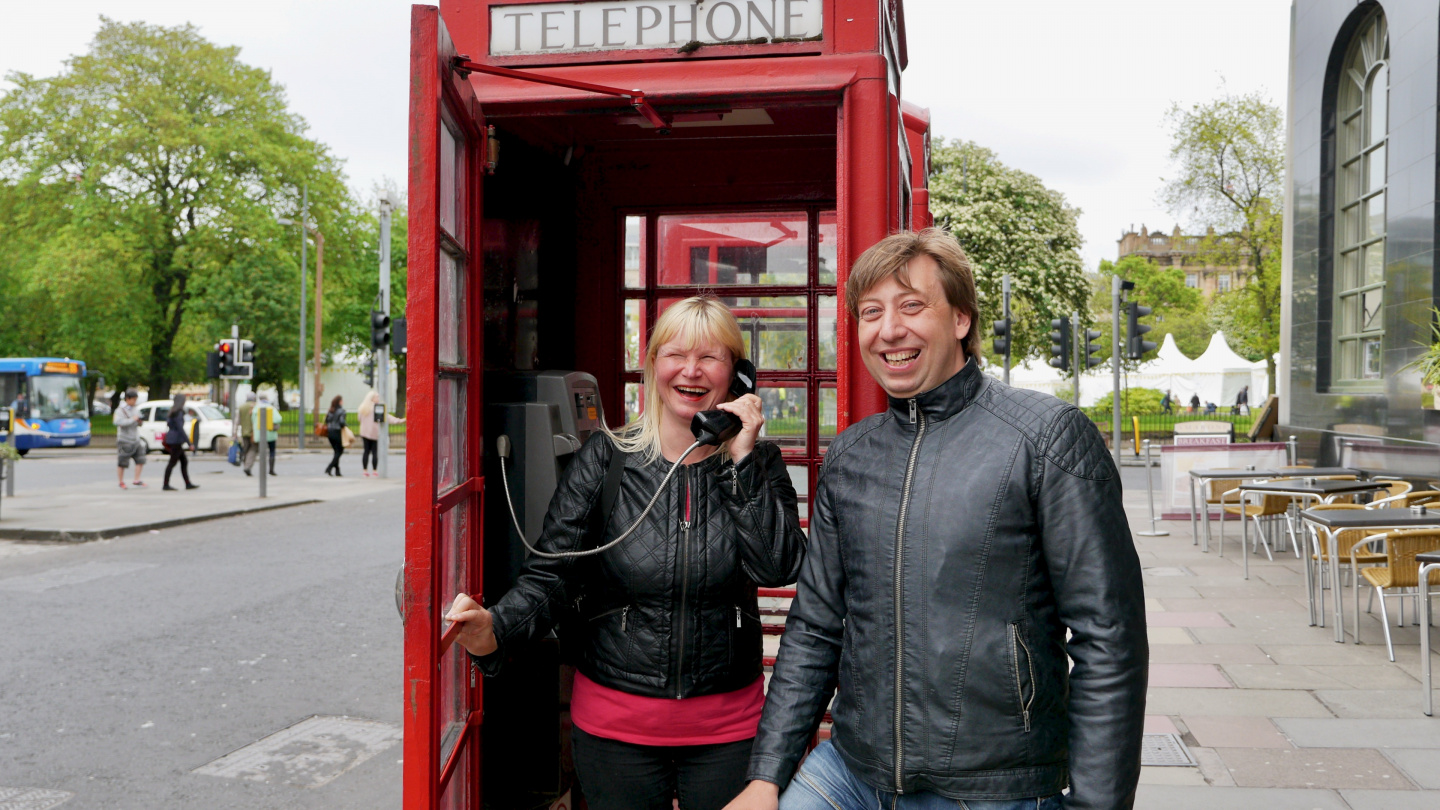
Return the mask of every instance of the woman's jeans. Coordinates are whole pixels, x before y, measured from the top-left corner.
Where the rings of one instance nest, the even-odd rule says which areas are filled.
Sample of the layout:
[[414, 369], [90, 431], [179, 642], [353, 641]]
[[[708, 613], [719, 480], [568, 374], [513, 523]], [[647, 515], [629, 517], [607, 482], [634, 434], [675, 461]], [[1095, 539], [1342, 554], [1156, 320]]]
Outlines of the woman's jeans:
[[720, 810], [744, 789], [753, 738], [738, 742], [683, 746], [651, 746], [628, 743], [589, 734], [577, 727], [572, 729], [572, 750], [578, 778], [587, 803], [591, 810], [672, 810], [672, 797], [678, 797], [682, 810]]
[[162, 443], [164, 452], [170, 457], [164, 472], [163, 485], [168, 488], [170, 484], [172, 471], [178, 462], [182, 477], [187, 487], [191, 484], [188, 474], [188, 461], [183, 444]]
[[344, 452], [343, 439], [340, 431], [331, 430], [327, 433], [327, 437], [331, 445], [333, 452], [333, 456], [331, 462], [327, 465], [326, 470], [328, 473], [332, 468], [336, 474], [340, 474], [340, 469], [339, 465], [340, 459]]
[[779, 810], [942, 810], [960, 810], [1060, 810], [1062, 802], [1060, 793], [1049, 797], [1005, 800], [956, 800], [928, 792], [899, 795], [874, 788], [854, 777], [827, 739], [811, 752], [780, 799]]
[[374, 469], [378, 470], [378, 439], [374, 439], [362, 437], [363, 446], [362, 459], [362, 470], [369, 469]]

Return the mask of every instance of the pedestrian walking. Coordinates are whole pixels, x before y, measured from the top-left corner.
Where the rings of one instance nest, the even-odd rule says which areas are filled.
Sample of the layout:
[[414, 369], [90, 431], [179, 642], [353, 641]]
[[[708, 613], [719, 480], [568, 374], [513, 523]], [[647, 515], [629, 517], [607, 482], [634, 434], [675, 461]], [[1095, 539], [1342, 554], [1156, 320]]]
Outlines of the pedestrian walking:
[[[730, 810], [858, 810], [862, 808], [1129, 809], [1135, 802], [1145, 721], [1148, 645], [1141, 565], [1123, 508], [1120, 475], [1096, 427], [1081, 410], [1052, 396], [1010, 387], [980, 370], [977, 296], [968, 259], [954, 238], [940, 229], [887, 236], [859, 257], [847, 280], [846, 297], [864, 367], [888, 395], [888, 408], [853, 425], [831, 444], [811, 503], [808, 542], [748, 769], [751, 782]], [[809, 749], [827, 707], [834, 719], [829, 739]]]
[[[358, 412], [360, 435], [363, 443], [362, 458], [362, 476], [378, 476], [378, 440], [382, 426], [373, 418], [376, 404], [382, 404], [378, 393], [372, 389], [365, 395]], [[392, 415], [387, 410], [385, 416], [385, 424], [403, 424], [405, 420]]]
[[175, 396], [166, 420], [167, 429], [162, 442], [164, 452], [170, 457], [164, 473], [163, 489], [167, 491], [176, 491], [170, 484], [172, 471], [178, 463], [186, 490], [200, 488], [192, 483], [188, 475], [188, 460], [186, 456], [185, 445], [190, 444], [193, 450], [193, 442], [185, 429], [185, 406], [187, 399], [183, 393]]
[[254, 436], [253, 417], [257, 395], [252, 391], [246, 395], [246, 402], [239, 407], [237, 414], [241, 444], [242, 468], [246, 476], [253, 476], [252, 469], [258, 449], [255, 444]]
[[117, 470], [120, 489], [128, 488], [125, 482], [126, 469], [133, 460], [135, 467], [134, 477], [131, 486], [143, 488], [146, 486], [141, 479], [143, 467], [146, 462], [147, 446], [138, 438], [138, 427], [143, 418], [136, 405], [138, 397], [136, 390], [127, 389], [124, 394], [123, 402], [113, 413], [113, 423], [117, 429]]
[[259, 397], [259, 404], [253, 409], [252, 418], [252, 434], [258, 438], [263, 433], [268, 451], [268, 474], [272, 476], [276, 475], [275, 469], [276, 457], [276, 441], [278, 437], [278, 427], [283, 421], [282, 415], [269, 401], [269, 397], [267, 395]]
[[339, 463], [344, 451], [343, 434], [346, 424], [346, 413], [341, 395], [336, 395], [332, 400], [330, 407], [325, 420], [327, 438], [330, 443], [334, 454], [331, 461], [325, 469], [326, 474], [341, 477], [341, 473]]
[[1173, 394], [1167, 390], [1163, 396], [1160, 404], [1165, 415], [1171, 415], [1173, 410]]
[[1190, 409], [1191, 413], [1198, 413], [1201, 405], [1201, 401], [1197, 393], [1192, 395], [1190, 402]]
[[1237, 395], [1236, 402], [1236, 413], [1241, 414], [1249, 414], [1249, 409], [1248, 404], [1249, 400], [1248, 391], [1248, 385], [1245, 385]]

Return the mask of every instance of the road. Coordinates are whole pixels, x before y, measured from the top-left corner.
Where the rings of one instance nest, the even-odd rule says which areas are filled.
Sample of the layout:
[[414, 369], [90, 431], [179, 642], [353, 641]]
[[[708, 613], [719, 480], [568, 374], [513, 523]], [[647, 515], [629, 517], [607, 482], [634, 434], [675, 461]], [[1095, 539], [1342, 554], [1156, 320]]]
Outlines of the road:
[[[67, 545], [0, 542], [0, 806], [46, 808], [45, 795], [61, 801], [60, 808], [392, 808], [400, 805], [402, 634], [392, 589], [403, 554], [403, 493], [392, 485], [368, 495], [102, 541]], [[254, 780], [192, 773], [196, 768], [314, 716], [362, 718], [372, 733], [370, 743], [296, 741]], [[113, 455], [96, 456], [94, 464], [53, 465], [33, 456], [22, 463], [35, 481], [58, 475], [113, 475]], [[34, 804], [18, 804], [17, 794], [43, 797]], [[403, 457], [391, 457], [391, 471], [403, 470]], [[6, 794], [22, 787], [53, 793]]]

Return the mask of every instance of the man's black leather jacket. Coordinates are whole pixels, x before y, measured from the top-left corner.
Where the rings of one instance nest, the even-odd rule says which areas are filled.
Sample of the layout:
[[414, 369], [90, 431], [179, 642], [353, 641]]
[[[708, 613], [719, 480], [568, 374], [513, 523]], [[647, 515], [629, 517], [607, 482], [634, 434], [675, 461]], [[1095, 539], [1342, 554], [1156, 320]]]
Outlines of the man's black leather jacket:
[[1097, 430], [1077, 408], [1047, 395], [1016, 389], [984, 376], [974, 360], [939, 387], [864, 420], [844, 432], [829, 449], [813, 508], [809, 544], [752, 756], [749, 777], [787, 785], [835, 687], [833, 744], [855, 776], [877, 788], [908, 793], [928, 790], [951, 798], [1000, 800], [1054, 795], [1070, 784], [1067, 808], [1130, 808], [1139, 776], [1148, 651], [1140, 565], [1122, 507], [1119, 476]]
[[[529, 557], [514, 587], [491, 607], [499, 651], [473, 660], [489, 675], [497, 672], [508, 651], [549, 632], [565, 608], [577, 609], [575, 638], [565, 638], [580, 671], [597, 683], [637, 695], [676, 698], [728, 692], [747, 686], [762, 674], [761, 628], [755, 587], [787, 585], [796, 579], [806, 540], [799, 524], [796, 495], [778, 447], [762, 442], [736, 465], [720, 453], [678, 470], [642, 526], [616, 547], [591, 557], [559, 560]], [[567, 468], [549, 506], [537, 548], [549, 552], [594, 548], [619, 535], [635, 522], [672, 465], [662, 459], [648, 464], [636, 456], [627, 457], [614, 510], [602, 537], [592, 531], [614, 442], [598, 432], [583, 445]]]

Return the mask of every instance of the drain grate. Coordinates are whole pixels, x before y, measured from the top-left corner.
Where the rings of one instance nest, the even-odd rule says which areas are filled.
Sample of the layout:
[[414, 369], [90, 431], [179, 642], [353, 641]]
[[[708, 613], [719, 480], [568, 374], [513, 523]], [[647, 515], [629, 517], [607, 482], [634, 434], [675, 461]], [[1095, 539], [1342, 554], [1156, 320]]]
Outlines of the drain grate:
[[1184, 743], [1180, 740], [1179, 735], [1171, 733], [1144, 734], [1142, 744], [1142, 766], [1187, 766], [1192, 767], [1197, 765]]
[[34, 788], [20, 788], [0, 787], [0, 810], [47, 810], [58, 806], [72, 797], [72, 793], [62, 791]]
[[320, 787], [401, 740], [401, 730], [390, 724], [345, 717], [315, 716], [244, 747], [196, 769], [192, 773], [265, 782], [278, 782], [301, 787]]

